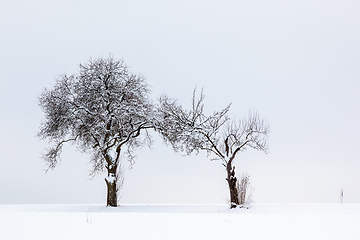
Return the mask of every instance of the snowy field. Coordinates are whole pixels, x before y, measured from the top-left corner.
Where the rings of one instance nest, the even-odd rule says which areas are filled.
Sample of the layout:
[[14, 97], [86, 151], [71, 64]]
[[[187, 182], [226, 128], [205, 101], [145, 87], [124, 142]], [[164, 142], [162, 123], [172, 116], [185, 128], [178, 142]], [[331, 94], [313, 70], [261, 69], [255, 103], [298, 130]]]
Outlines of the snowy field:
[[231, 210], [225, 205], [201, 205], [197, 206], [189, 205], [127, 205], [117, 208], [108, 208], [98, 205], [0, 205], [0, 239], [9, 240], [13, 239], [36, 240], [69, 240], [73, 239], [80, 240], [104, 239], [111, 240], [145, 239], [149, 240], [194, 239], [274, 239], [279, 240], [308, 239], [324, 239], [328, 240], [337, 239], [360, 239], [360, 204], [333, 204], [289, 205], [255, 205], [248, 209], [239, 209]]

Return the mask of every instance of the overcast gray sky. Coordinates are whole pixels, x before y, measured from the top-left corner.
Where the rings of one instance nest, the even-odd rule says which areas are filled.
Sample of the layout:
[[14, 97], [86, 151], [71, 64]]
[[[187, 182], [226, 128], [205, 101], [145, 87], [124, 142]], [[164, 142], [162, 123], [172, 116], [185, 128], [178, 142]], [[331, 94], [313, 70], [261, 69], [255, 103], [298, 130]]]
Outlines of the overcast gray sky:
[[[0, 129], [0, 203], [105, 203], [106, 191], [103, 174], [90, 181], [88, 174], [91, 168], [87, 156], [76, 152], [74, 145], [64, 149], [61, 165], [44, 175], [45, 164], [40, 157], [48, 143], [35, 138], [43, 115], [37, 103], [37, 98], [45, 87], [50, 87], [56, 76], [65, 73], [75, 73], [80, 63], [87, 62], [90, 57], [107, 57], [110, 53], [115, 58], [123, 58], [134, 72], [143, 74], [151, 86], [154, 99], [165, 92], [185, 105], [189, 104], [194, 86], [203, 87], [209, 112], [221, 108], [232, 102], [231, 116], [241, 118], [251, 109], [257, 110], [271, 124], [270, 153], [266, 154], [250, 150], [239, 154], [236, 160], [237, 172], [249, 172], [254, 190], [254, 200], [258, 203], [326, 202], [335, 203], [340, 201], [340, 188], [344, 189], [344, 202], [360, 202], [360, 107], [360, 70], [360, 2], [356, 0], [302, 0], [291, 1], [239, 0], [123, 1], [57, 0], [53, 1], [37, 0], [29, 1], [16, 0], [3, 2], [0, 12], [0, 104], [1, 108]], [[224, 167], [218, 162], [212, 162], [203, 154], [186, 157], [174, 153], [158, 139], [151, 149], [142, 149], [132, 170], [127, 169], [121, 203], [197, 203], [225, 203], [228, 198]]]

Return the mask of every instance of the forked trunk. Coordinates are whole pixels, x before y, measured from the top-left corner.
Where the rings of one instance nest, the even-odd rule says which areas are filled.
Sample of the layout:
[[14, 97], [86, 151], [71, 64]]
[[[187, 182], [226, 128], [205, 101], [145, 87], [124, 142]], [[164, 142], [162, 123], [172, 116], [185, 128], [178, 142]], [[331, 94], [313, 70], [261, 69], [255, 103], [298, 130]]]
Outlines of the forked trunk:
[[239, 195], [238, 191], [236, 187], [237, 179], [235, 176], [235, 165], [233, 168], [230, 161], [227, 165], [227, 179], [226, 179], [228, 183], [230, 194], [230, 208], [236, 208], [239, 204]]
[[107, 206], [113, 207], [117, 207], [117, 200], [118, 202], [117, 192], [118, 188], [117, 187], [116, 170], [116, 166], [112, 166], [108, 168], [108, 175], [105, 179], [105, 180], [107, 187]]

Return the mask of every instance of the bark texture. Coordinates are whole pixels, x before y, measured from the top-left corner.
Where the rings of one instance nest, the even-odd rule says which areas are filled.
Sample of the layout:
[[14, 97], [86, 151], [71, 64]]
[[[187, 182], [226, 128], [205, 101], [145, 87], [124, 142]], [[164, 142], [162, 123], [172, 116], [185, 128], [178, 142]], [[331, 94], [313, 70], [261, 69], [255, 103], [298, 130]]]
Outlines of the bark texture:
[[235, 176], [235, 166], [231, 167], [231, 163], [230, 161], [227, 165], [227, 179], [226, 179], [228, 183], [230, 195], [230, 208], [236, 208], [239, 204], [239, 195], [238, 191], [236, 187], [237, 179]]
[[108, 175], [105, 179], [105, 180], [107, 187], [107, 206], [113, 207], [117, 207], [118, 206], [117, 204], [118, 200], [117, 193], [118, 192], [116, 176], [116, 166], [112, 167], [109, 167], [108, 170]]

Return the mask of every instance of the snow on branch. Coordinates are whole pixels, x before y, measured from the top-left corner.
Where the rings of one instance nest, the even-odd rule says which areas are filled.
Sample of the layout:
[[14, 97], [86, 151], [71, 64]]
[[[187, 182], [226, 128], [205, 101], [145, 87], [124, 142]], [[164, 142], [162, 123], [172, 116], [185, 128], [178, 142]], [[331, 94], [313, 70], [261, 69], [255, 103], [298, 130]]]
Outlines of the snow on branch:
[[[42, 124], [38, 136], [50, 140], [54, 144], [44, 156], [50, 164], [50, 168], [54, 168], [58, 162], [57, 159], [65, 142], [69, 142], [62, 139], [72, 139], [78, 146], [80, 150], [91, 154], [94, 172], [98, 172], [105, 167], [104, 163], [116, 162], [119, 158], [121, 148], [126, 145], [127, 149], [124, 154], [128, 153], [133, 156], [133, 151], [144, 142], [140, 133], [142, 129], [154, 128], [155, 124], [153, 111], [154, 107], [148, 96], [150, 92], [144, 78], [135, 74], [130, 73], [123, 60], [116, 60], [111, 57], [105, 58], [92, 59], [86, 64], [81, 64], [79, 74], [63, 75], [57, 79], [53, 89], [45, 89], [39, 98], [39, 102], [45, 114], [45, 120]], [[150, 138], [147, 134], [144, 138]]]

